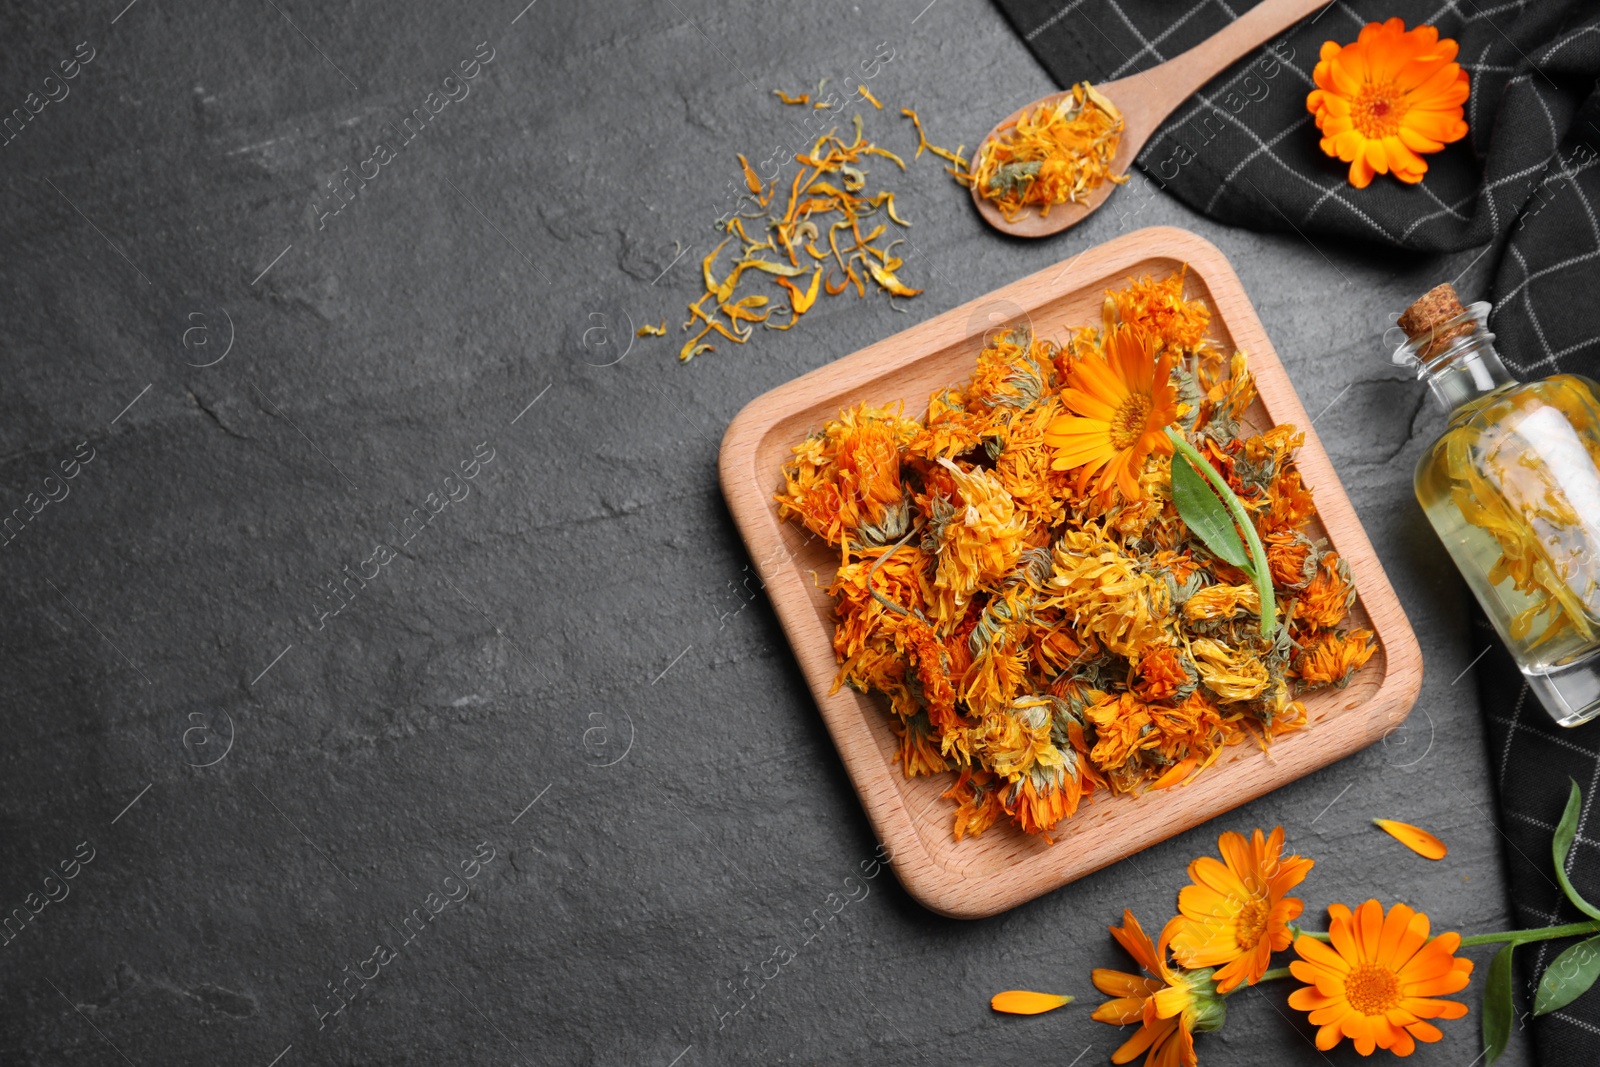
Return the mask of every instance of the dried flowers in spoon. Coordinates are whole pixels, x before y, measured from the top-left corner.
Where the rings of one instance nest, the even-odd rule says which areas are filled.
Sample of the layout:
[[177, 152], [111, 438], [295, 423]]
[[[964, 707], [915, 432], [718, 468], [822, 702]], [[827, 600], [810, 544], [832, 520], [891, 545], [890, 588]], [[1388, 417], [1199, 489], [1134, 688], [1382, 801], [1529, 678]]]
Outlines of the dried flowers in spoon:
[[1122, 185], [1129, 177], [1112, 173], [1112, 163], [1125, 125], [1122, 115], [1113, 103], [1087, 82], [1076, 84], [1056, 102], [1041, 105], [1003, 129], [978, 149], [971, 171], [956, 176], [995, 204], [1009, 223], [1029, 208], [1035, 208], [1045, 217], [1053, 206], [1082, 202], [1088, 193], [1109, 181]]

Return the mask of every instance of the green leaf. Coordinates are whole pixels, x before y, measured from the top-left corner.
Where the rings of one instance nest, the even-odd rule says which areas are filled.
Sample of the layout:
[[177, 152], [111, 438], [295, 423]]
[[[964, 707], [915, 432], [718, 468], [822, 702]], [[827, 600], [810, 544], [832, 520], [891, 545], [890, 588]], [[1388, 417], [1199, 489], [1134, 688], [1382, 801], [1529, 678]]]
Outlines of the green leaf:
[[1567, 856], [1575, 836], [1582, 807], [1582, 793], [1577, 783], [1569, 778], [1571, 785], [1568, 803], [1555, 832], [1553, 843], [1553, 854], [1556, 877], [1569, 901], [1581, 911], [1592, 918], [1600, 919], [1600, 909], [1586, 901], [1570, 883], [1565, 870]]
[[1600, 935], [1567, 948], [1547, 967], [1540, 981], [1535, 1000], [1534, 1015], [1542, 1015], [1562, 1008], [1586, 992], [1600, 976]]
[[1227, 507], [1186, 457], [1174, 454], [1171, 469], [1173, 498], [1180, 516], [1189, 529], [1218, 557], [1253, 576], [1254, 572], [1249, 555], [1239, 536], [1233, 519]]
[[1485, 1052], [1485, 1066], [1492, 1064], [1506, 1049], [1514, 1015], [1512, 969], [1512, 956], [1516, 943], [1508, 944], [1495, 955], [1489, 965], [1482, 1016], [1482, 1036]]

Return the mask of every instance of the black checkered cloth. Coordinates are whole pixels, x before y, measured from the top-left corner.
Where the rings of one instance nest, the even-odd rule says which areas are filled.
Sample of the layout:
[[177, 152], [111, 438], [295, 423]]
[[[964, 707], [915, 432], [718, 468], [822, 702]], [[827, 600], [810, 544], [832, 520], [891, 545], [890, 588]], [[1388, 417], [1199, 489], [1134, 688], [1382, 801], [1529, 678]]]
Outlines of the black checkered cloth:
[[[1168, 192], [1213, 219], [1241, 226], [1295, 231], [1311, 242], [1328, 237], [1427, 252], [1484, 251], [1468, 270], [1496, 306], [1491, 322], [1507, 365], [1522, 379], [1562, 372], [1600, 375], [1600, 0], [1335, 2], [1216, 78], [1179, 109], [1142, 151], [1136, 166]], [[1467, 139], [1429, 157], [1425, 181], [1411, 187], [1381, 174], [1364, 191], [1347, 184], [1347, 165], [1324, 155], [1305, 101], [1323, 42], [1350, 43], [1365, 24], [1400, 16], [1408, 28], [1429, 23], [1461, 44], [1458, 60], [1471, 76]], [[1582, 920], [1551, 879], [1551, 835], [1567, 801], [1569, 776], [1584, 788], [1585, 805], [1568, 872], [1587, 900], [1600, 899], [1600, 720], [1569, 731], [1556, 726], [1528, 689], [1487, 623], [1480, 619], [1473, 639], [1488, 651], [1477, 666], [1515, 914], [1524, 927]], [[1253, 4], [1247, 0], [996, 0], [1007, 18], [1058, 84], [1113, 81], [1171, 58], [1213, 34]], [[1533, 1024], [1542, 1061], [1550, 1067], [1596, 1067], [1600, 1062], [1599, 988]], [[1550, 942], [1521, 949], [1526, 978], [1551, 960], [1564, 943]], [[1532, 996], [1519, 995], [1519, 1015], [1528, 1007]]]

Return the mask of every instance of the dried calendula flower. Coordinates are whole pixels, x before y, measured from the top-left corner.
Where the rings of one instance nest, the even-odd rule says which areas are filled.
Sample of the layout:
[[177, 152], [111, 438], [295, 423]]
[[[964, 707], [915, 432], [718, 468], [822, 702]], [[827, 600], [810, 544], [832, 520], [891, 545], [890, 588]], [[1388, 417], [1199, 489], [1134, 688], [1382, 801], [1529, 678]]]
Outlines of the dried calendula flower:
[[1295, 662], [1295, 670], [1304, 688], [1316, 688], [1328, 685], [1342, 686], [1347, 684], [1354, 671], [1364, 665], [1377, 649], [1372, 643], [1373, 635], [1371, 631], [1359, 629], [1346, 634], [1326, 633], [1307, 644]]
[[655, 336], [666, 336], [666, 322], [664, 318], [660, 325], [654, 325], [647, 323], [639, 327], [636, 333], [636, 337]]
[[1088, 193], [1108, 181], [1121, 185], [1129, 177], [1113, 173], [1112, 164], [1124, 127], [1123, 116], [1113, 103], [1086, 81], [1073, 86], [1054, 103], [1040, 105], [1005, 128], [978, 150], [971, 171], [957, 173], [957, 178], [994, 203], [1009, 222], [1031, 207], [1046, 217], [1052, 207], [1067, 203], [1083, 203]]
[[[840, 554], [833, 583], [838, 684], [884, 695], [906, 775], [951, 773], [952, 832], [959, 841], [1002, 822], [1048, 839], [1097, 789], [1120, 793], [1183, 788], [1217, 761], [1228, 746], [1248, 741], [1264, 746], [1308, 721], [1298, 693], [1344, 684], [1376, 651], [1372, 633], [1350, 619], [1357, 593], [1348, 568], [1318, 535], [1314, 502], [1294, 464], [1304, 438], [1292, 427], [1244, 428], [1254, 389], [1243, 353], [1226, 353], [1204, 338], [1206, 307], [1182, 295], [1182, 273], [1110, 292], [1098, 327], [1082, 327], [1058, 344], [1016, 327], [987, 334], [969, 380], [937, 389], [921, 419], [861, 402], [792, 448], [777, 501], [779, 517], [800, 522]], [[1251, 580], [1182, 511], [1172, 480], [1174, 449], [1195, 453], [1243, 502], [1237, 517], [1265, 542], [1260, 563], [1276, 608], [1268, 610], [1258, 575]], [[726, 273], [712, 256], [707, 295], [757, 318], [769, 309], [716, 290]], [[814, 299], [815, 266], [777, 280], [800, 305]], [[751, 325], [736, 315], [727, 329]]]

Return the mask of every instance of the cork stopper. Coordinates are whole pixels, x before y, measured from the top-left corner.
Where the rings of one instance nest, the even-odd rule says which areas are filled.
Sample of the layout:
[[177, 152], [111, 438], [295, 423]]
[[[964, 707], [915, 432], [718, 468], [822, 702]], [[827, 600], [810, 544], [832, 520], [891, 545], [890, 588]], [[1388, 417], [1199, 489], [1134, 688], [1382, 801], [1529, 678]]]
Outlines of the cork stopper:
[[1399, 316], [1397, 323], [1411, 341], [1419, 343], [1418, 357], [1425, 361], [1443, 351], [1457, 339], [1473, 332], [1478, 324], [1466, 316], [1467, 312], [1452, 286], [1446, 283], [1431, 289], [1409, 307]]

